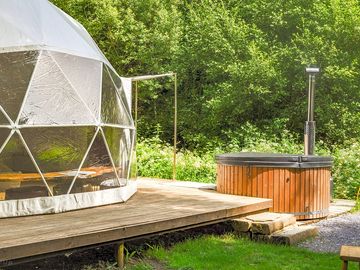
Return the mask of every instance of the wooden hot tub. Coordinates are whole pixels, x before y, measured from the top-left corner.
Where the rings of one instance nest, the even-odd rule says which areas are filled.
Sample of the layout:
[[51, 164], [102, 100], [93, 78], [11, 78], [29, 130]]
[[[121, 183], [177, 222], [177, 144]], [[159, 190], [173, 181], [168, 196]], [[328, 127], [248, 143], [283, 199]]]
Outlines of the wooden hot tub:
[[282, 213], [290, 213], [295, 215], [298, 220], [319, 218], [327, 216], [330, 202], [330, 170], [332, 166], [332, 158], [320, 156], [308, 156], [284, 154], [258, 153], [231, 153], [216, 156], [217, 168], [217, 191], [222, 193], [265, 198], [271, 198], [273, 201], [273, 207], [270, 211]]

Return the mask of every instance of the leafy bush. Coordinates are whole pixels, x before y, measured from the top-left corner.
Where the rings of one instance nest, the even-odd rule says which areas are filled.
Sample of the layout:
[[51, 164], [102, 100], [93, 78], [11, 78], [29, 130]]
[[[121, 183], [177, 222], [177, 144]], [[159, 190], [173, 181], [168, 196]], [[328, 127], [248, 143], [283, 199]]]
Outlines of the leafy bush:
[[[161, 142], [158, 136], [153, 138], [140, 140], [140, 141], [137, 145], [137, 158], [138, 172], [140, 176], [170, 179], [173, 177], [173, 148], [171, 145]], [[177, 153], [177, 180], [191, 180], [201, 182], [215, 182], [215, 165], [213, 155], [209, 153], [203, 154], [201, 156], [186, 150]]]
[[345, 148], [337, 149], [333, 152], [334, 160], [334, 166], [333, 173], [334, 181], [335, 193], [338, 197], [355, 199], [357, 192], [360, 187], [360, 142], [354, 142]]
[[158, 137], [153, 138], [140, 140], [137, 144], [137, 160], [138, 172], [140, 176], [160, 178], [168, 179], [172, 178], [172, 161], [173, 163], [172, 149], [170, 145], [165, 143], [162, 143]]
[[[124, 76], [166, 72], [172, 70], [179, 73], [179, 120], [180, 140], [183, 147], [194, 147], [193, 140], [204, 145], [209, 141], [223, 140], [223, 130], [236, 129], [248, 121], [261, 129], [285, 118], [285, 128], [296, 134], [301, 134], [306, 116], [306, 98], [307, 78], [303, 69], [310, 64], [318, 64], [322, 71], [317, 81], [315, 111], [319, 138], [329, 144], [343, 144], [347, 139], [360, 139], [360, 6], [357, 0], [299, 0], [277, 1], [230, 0], [226, 1], [206, 0], [197, 1], [151, 0], [134, 1], [128, 0], [51, 0], [58, 6], [84, 24], [119, 73]], [[139, 111], [139, 135], [149, 137], [153, 126], [159, 122], [162, 129], [161, 139], [171, 141], [171, 122], [172, 94], [171, 87], [164, 83], [150, 82], [141, 84]], [[279, 133], [284, 127], [277, 125], [273, 132]]]

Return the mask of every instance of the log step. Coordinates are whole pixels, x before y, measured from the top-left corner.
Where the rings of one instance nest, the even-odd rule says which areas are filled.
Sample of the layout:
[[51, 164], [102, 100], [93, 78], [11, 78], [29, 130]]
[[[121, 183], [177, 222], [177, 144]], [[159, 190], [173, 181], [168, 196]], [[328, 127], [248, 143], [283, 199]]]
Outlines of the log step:
[[270, 243], [276, 244], [293, 245], [303, 241], [318, 234], [318, 229], [314, 226], [306, 225], [308, 226], [293, 226], [285, 228], [284, 230], [273, 233], [270, 237]]
[[242, 218], [234, 219], [232, 220], [232, 224], [234, 229], [236, 233], [242, 233], [250, 231], [254, 234], [269, 235], [284, 228], [288, 226], [294, 225], [296, 222], [296, 218], [291, 214], [284, 214], [276, 213], [267, 212], [248, 216]]
[[317, 227], [308, 225], [306, 226], [301, 226], [293, 225], [286, 228], [280, 231], [278, 231], [270, 235], [256, 234], [252, 234], [252, 240], [262, 242], [274, 244], [289, 245], [294, 245], [318, 234]]

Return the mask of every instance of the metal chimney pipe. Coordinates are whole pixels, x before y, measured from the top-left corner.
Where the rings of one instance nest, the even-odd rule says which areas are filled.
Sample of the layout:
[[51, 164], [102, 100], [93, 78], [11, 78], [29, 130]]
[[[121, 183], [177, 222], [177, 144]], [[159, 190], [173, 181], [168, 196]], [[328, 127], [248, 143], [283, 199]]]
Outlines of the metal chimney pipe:
[[306, 73], [309, 74], [309, 80], [308, 101], [308, 112], [307, 121], [305, 122], [304, 135], [304, 151], [305, 155], [314, 155], [315, 141], [315, 131], [314, 110], [314, 102], [315, 82], [315, 78], [316, 74], [320, 72], [320, 69], [315, 67], [309, 67], [307, 68], [306, 69]]

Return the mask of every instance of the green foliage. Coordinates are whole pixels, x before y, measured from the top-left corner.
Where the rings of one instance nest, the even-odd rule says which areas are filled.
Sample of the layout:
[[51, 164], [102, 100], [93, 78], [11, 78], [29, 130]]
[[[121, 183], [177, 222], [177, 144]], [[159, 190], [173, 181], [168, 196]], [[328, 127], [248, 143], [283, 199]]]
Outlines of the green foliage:
[[[171, 70], [179, 72], [180, 139], [183, 146], [194, 147], [192, 138], [207, 138], [199, 143], [206, 145], [209, 140], [223, 140], [223, 130], [236, 130], [248, 121], [261, 128], [271, 125], [274, 121], [287, 119], [283, 126], [278, 126], [277, 132], [286, 129], [301, 135], [306, 114], [306, 92], [307, 84], [304, 69], [308, 64], [318, 64], [322, 70], [316, 89], [316, 114], [318, 138], [330, 145], [339, 144], [350, 138], [360, 139], [360, 67], [360, 7], [357, 0], [307, 0], [271, 1], [233, 0], [225, 1], [203, 0], [199, 1], [155, 0], [134, 1], [122, 0], [51, 0], [57, 5], [81, 22], [94, 38], [119, 73], [124, 76], [165, 72]], [[163, 82], [141, 83], [139, 114], [139, 134], [148, 138], [157, 123], [162, 129], [161, 139], [171, 141], [171, 119], [172, 95], [171, 86]]]
[[172, 150], [171, 146], [167, 144], [163, 145], [158, 137], [153, 137], [155, 138], [139, 140], [137, 144], [137, 160], [138, 172], [140, 176], [144, 176], [151, 177], [168, 179], [172, 178]]
[[334, 179], [335, 193], [338, 197], [349, 198], [356, 199], [357, 192], [360, 187], [360, 142], [356, 142], [351, 144], [345, 148], [340, 149], [336, 149], [333, 154], [334, 158], [334, 166], [333, 175]]
[[52, 2], [82, 23], [96, 41], [99, 46], [119, 73], [126, 76], [133, 75], [137, 75], [142, 73], [168, 71], [167, 66], [172, 54], [177, 49], [177, 42], [179, 34], [178, 29], [178, 14], [176, 1], [166, 1], [154, 0], [140, 1], [118, 0], [53, 0]]
[[[227, 235], [223, 236], [207, 236], [177, 244], [168, 250], [161, 247], [147, 251], [147, 255], [162, 262], [166, 262], [169, 268], [174, 269], [209, 269], [207, 270], [216, 269], [255, 269], [294, 269], [299, 270], [322, 269], [327, 270], [334, 269], [339, 269], [341, 265], [338, 254], [317, 253], [295, 247], [282, 246], [258, 243], [243, 239], [239, 239], [232, 235]], [[357, 265], [350, 265], [349, 269], [356, 269]]]
[[254, 125], [248, 122], [243, 125], [238, 129], [235, 132], [231, 130], [226, 133], [227, 137], [225, 141], [230, 142], [224, 149], [227, 152], [243, 151], [244, 152], [264, 152], [287, 153], [292, 153], [294, 154], [303, 152], [303, 148], [302, 144], [299, 144], [297, 138], [287, 130], [282, 130], [281, 132], [277, 132], [281, 129], [277, 127], [280, 125], [285, 126], [286, 120], [281, 121], [276, 119], [271, 126], [265, 126], [261, 129]]
[[[137, 158], [138, 172], [140, 176], [160, 178], [167, 179], [171, 179], [173, 175], [173, 148], [169, 144], [165, 144], [157, 137], [140, 140], [137, 146]], [[177, 180], [192, 180], [200, 182], [215, 182], [215, 165], [213, 155], [209, 153], [201, 156], [192, 152], [184, 150], [177, 153]]]
[[359, 100], [359, 83], [358, 64], [359, 60], [357, 36], [359, 26], [359, 6], [357, 1], [300, 1], [294, 0], [277, 2], [240, 0], [225, 4], [214, 1], [205, 1], [195, 2], [187, 6], [189, 11], [186, 16], [185, 35], [181, 43], [183, 53], [178, 68], [182, 77], [182, 86], [186, 91], [183, 106], [188, 108], [190, 100], [195, 105], [192, 110], [186, 109], [182, 111], [186, 120], [184, 134], [186, 142], [193, 132], [204, 134], [208, 137], [219, 136], [222, 129], [233, 129], [248, 121], [262, 128], [277, 119], [288, 119], [285, 127], [296, 133], [302, 133], [306, 110], [306, 78], [303, 68], [310, 63], [321, 65], [322, 71], [316, 91], [316, 117], [318, 124], [318, 138], [331, 143], [341, 143], [347, 138], [359, 138], [360, 133]]

